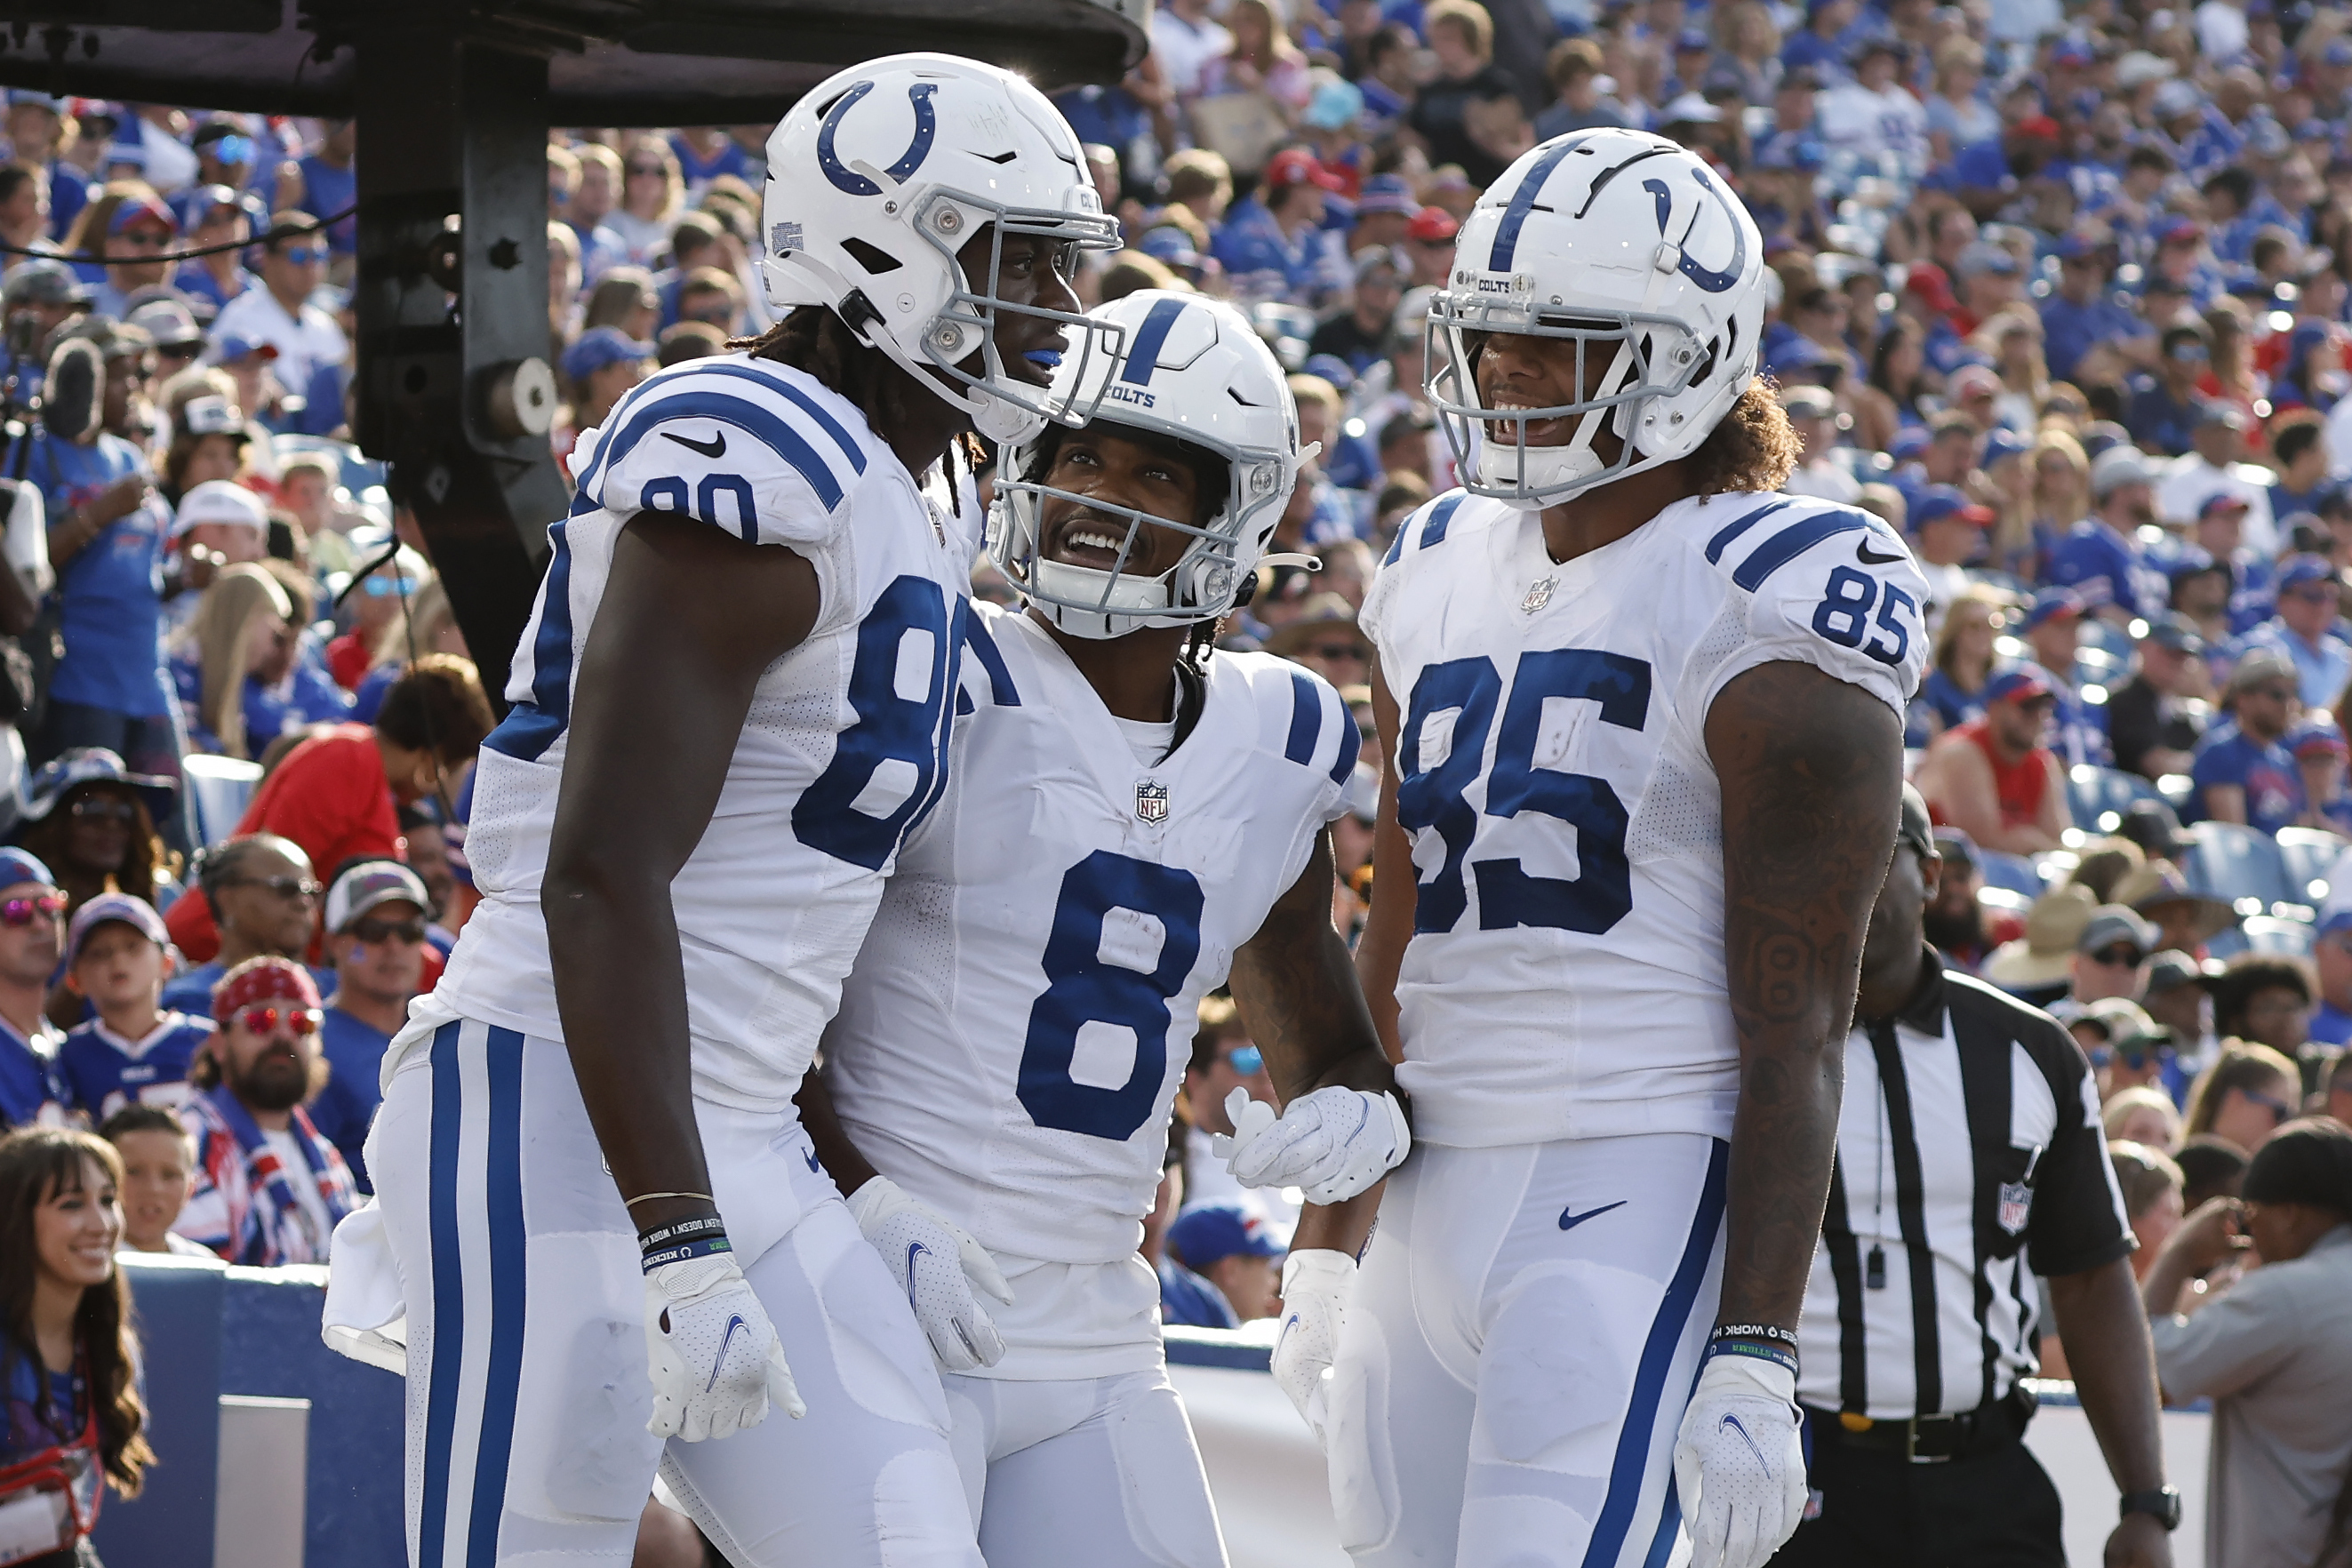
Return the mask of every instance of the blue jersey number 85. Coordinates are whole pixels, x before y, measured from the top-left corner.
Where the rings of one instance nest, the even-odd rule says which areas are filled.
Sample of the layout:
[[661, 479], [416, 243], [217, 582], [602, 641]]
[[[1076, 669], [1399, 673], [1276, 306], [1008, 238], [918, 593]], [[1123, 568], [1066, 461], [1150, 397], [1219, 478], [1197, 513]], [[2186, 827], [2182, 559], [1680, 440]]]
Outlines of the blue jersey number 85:
[[[1417, 888], [1416, 932], [1451, 931], [1467, 910], [1466, 860], [1481, 815], [1467, 803], [1466, 791], [1478, 778], [1498, 705], [1503, 709], [1493, 768], [1486, 785], [1485, 815], [1504, 819], [1531, 811], [1576, 826], [1580, 876], [1570, 879], [1534, 876], [1515, 858], [1489, 858], [1467, 864], [1479, 889], [1480, 930], [1544, 927], [1596, 934], [1610, 931], [1632, 908], [1630, 868], [1626, 855], [1627, 811], [1606, 780], [1539, 767], [1535, 760], [1546, 699], [1594, 700], [1601, 722], [1638, 731], [1645, 726], [1652, 673], [1645, 661], [1598, 650], [1567, 649], [1522, 654], [1503, 703], [1504, 682], [1492, 661], [1481, 656], [1429, 666], [1414, 682], [1399, 758], [1415, 770], [1403, 775], [1397, 793], [1397, 819], [1410, 834], [1433, 828], [1446, 847], [1444, 864]], [[1457, 710], [1445, 760], [1426, 771], [1420, 766], [1423, 738], [1433, 715]]]

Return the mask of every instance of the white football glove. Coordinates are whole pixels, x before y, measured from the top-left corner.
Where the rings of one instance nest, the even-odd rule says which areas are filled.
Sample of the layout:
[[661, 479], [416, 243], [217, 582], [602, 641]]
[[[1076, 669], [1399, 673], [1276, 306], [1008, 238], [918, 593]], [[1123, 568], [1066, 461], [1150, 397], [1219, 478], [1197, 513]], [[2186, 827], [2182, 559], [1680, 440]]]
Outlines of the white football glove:
[[660, 1265], [646, 1276], [646, 1329], [655, 1408], [646, 1428], [657, 1436], [694, 1441], [722, 1438], [762, 1422], [772, 1401], [797, 1419], [805, 1412], [770, 1319], [731, 1255], [720, 1254]]
[[1328, 1383], [1347, 1305], [1355, 1283], [1358, 1264], [1347, 1253], [1333, 1249], [1308, 1248], [1289, 1253], [1282, 1271], [1283, 1320], [1272, 1354], [1272, 1373], [1277, 1384], [1298, 1410], [1320, 1446], [1325, 1440]]
[[1694, 1545], [1691, 1568], [1760, 1568], [1794, 1532], [1801, 1518], [1807, 1496], [1807, 1478], [1795, 1402], [1796, 1374], [1777, 1362], [1739, 1354], [1717, 1354], [1706, 1361], [1680, 1426], [1673, 1460], [1679, 1499]]
[[941, 1367], [951, 1373], [994, 1365], [1006, 1348], [987, 1310], [979, 1303], [974, 1288], [1009, 1306], [1015, 1297], [988, 1253], [972, 1237], [910, 1196], [887, 1178], [877, 1175], [859, 1187], [846, 1201], [866, 1238], [877, 1248], [908, 1298]]
[[1309, 1204], [1333, 1205], [1359, 1195], [1402, 1161], [1411, 1148], [1411, 1133], [1396, 1096], [1331, 1086], [1302, 1096], [1276, 1117], [1271, 1107], [1251, 1098], [1245, 1089], [1237, 1088], [1227, 1097], [1226, 1110], [1235, 1133], [1213, 1137], [1212, 1154], [1226, 1159], [1229, 1172], [1246, 1187], [1300, 1187]]

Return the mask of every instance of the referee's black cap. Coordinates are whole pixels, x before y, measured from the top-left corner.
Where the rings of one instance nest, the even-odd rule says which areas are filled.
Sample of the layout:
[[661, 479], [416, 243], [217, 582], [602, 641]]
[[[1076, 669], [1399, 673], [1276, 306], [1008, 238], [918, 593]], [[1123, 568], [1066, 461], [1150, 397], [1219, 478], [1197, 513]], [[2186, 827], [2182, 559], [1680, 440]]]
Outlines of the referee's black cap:
[[1908, 845], [1923, 857], [1932, 858], [1938, 855], [1928, 809], [1923, 795], [1913, 785], [1907, 783], [1903, 785], [1898, 833], [1898, 840]]

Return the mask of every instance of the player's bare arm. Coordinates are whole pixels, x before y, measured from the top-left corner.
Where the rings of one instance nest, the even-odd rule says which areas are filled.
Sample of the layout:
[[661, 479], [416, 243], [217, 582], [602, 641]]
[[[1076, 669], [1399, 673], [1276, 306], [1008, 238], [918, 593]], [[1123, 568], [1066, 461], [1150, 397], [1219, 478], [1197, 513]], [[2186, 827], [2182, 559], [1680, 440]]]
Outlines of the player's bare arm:
[[[1354, 957], [1361, 989], [1387, 1056], [1392, 1063], [1402, 1059], [1395, 988], [1405, 947], [1412, 938], [1417, 889], [1417, 873], [1412, 861], [1411, 841], [1397, 821], [1397, 775], [1392, 766], [1382, 767], [1373, 853], [1374, 872], [1370, 907]], [[1398, 704], [1376, 662], [1371, 674], [1372, 706], [1383, 756], [1393, 758], [1402, 725]]]
[[1727, 982], [1742, 1064], [1730, 1157], [1725, 1268], [1717, 1323], [1794, 1330], [1827, 1194], [1843, 1080], [1843, 1043], [1852, 1023], [1864, 931], [1895, 842], [1903, 761], [1899, 723], [1885, 701], [1804, 664], [1775, 661], [1745, 673], [1727, 686], [1708, 712], [1705, 741], [1722, 784]]
[[1235, 953], [1229, 982], [1234, 1000], [1269, 1066], [1277, 1094], [1285, 1106], [1319, 1088], [1339, 1087], [1379, 1093], [1393, 1090], [1393, 1074], [1359, 982], [1353, 958], [1329, 918], [1335, 873], [1328, 832], [1319, 831], [1306, 866], [1253, 939]]
[[641, 1226], [715, 1212], [708, 1195], [648, 1197], [652, 1194], [709, 1194], [711, 1189], [693, 1110], [686, 985], [668, 886], [698, 845], [715, 808], [761, 671], [804, 638], [820, 610], [817, 577], [808, 562], [788, 550], [750, 544], [692, 519], [640, 512], [617, 538], [609, 587], [581, 658], [569, 744], [542, 896], [558, 1007], [585, 1108], [616, 1184]]

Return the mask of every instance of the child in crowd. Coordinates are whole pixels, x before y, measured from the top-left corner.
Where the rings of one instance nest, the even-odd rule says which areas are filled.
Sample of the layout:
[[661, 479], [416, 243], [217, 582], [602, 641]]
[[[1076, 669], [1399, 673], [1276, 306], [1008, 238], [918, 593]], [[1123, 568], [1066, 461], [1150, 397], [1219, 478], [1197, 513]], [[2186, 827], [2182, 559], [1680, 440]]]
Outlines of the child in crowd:
[[121, 1249], [144, 1253], [207, 1258], [217, 1256], [209, 1249], [171, 1232], [194, 1186], [195, 1144], [175, 1114], [159, 1105], [133, 1103], [112, 1113], [102, 1125], [100, 1134], [114, 1146], [125, 1169], [121, 1195], [123, 1218]]
[[68, 1032], [59, 1052], [59, 1068], [74, 1103], [95, 1121], [104, 1121], [130, 1104], [174, 1109], [192, 1093], [186, 1081], [191, 1060], [215, 1029], [210, 1020], [161, 1009], [161, 994], [173, 958], [163, 922], [152, 905], [130, 895], [107, 892], [87, 901], [70, 922], [67, 946], [67, 986], [89, 1002], [98, 1015]]

